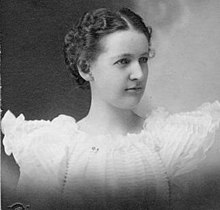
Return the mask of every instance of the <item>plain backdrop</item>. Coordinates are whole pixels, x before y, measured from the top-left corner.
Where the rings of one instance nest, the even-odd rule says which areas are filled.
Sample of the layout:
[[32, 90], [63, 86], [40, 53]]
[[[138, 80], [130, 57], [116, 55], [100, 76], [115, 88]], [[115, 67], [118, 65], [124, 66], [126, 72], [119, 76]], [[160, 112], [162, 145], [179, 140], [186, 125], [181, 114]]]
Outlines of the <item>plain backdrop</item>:
[[[220, 9], [220, 0], [139, 0], [133, 1], [123, 0], [117, 1], [101, 0], [2, 0], [2, 7], [2, 62], [1, 67], [2, 89], [2, 103], [3, 115], [8, 108], [17, 116], [22, 112], [27, 119], [51, 119], [60, 114], [72, 115], [77, 120], [85, 116], [88, 111], [90, 100], [89, 91], [83, 91], [75, 87], [65, 67], [62, 53], [63, 39], [66, 33], [76, 19], [88, 10], [100, 7], [118, 8], [123, 6], [132, 8], [143, 16], [147, 24], [153, 26], [153, 47], [156, 51], [156, 57], [149, 61], [149, 78], [145, 94], [141, 103], [136, 111], [141, 115], [145, 115], [149, 111], [158, 106], [163, 106], [171, 112], [191, 111], [206, 101], [220, 100]], [[189, 177], [196, 177], [204, 181], [202, 186], [192, 182], [194, 190], [188, 189], [189, 194], [179, 200], [185, 200], [188, 209], [202, 209], [210, 208], [219, 209], [220, 185], [220, 136], [219, 131], [216, 136], [217, 142], [209, 153], [206, 161], [198, 167], [201, 171], [189, 174]], [[10, 204], [19, 173], [19, 170], [12, 157], [7, 157], [2, 148], [2, 204], [4, 208]], [[178, 203], [178, 208], [186, 209]], [[202, 170], [204, 175], [199, 175]]]

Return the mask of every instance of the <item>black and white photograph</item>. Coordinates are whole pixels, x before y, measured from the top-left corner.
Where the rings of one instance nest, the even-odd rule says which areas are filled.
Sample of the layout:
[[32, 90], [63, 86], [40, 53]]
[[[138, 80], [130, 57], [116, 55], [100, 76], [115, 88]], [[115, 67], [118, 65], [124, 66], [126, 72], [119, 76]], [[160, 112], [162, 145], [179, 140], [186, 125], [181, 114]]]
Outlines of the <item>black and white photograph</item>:
[[81, 0], [1, 0], [1, 146], [1, 210], [9, 210], [141, 210], [220, 210], [220, 28], [220, 0]]

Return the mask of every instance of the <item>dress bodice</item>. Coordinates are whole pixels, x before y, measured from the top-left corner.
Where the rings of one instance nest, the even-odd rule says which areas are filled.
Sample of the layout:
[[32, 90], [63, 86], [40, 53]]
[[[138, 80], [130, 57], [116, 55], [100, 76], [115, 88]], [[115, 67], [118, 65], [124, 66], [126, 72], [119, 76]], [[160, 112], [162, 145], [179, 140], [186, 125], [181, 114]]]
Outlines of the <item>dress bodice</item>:
[[123, 202], [124, 209], [134, 209], [138, 206], [143, 208], [150, 204], [151, 206], [156, 205], [157, 201], [163, 202], [163, 205], [169, 205], [169, 178], [164, 165], [161, 159], [158, 149], [152, 144], [146, 145], [145, 140], [147, 137], [147, 133], [143, 132], [139, 134], [133, 134], [125, 136], [119, 136], [114, 139], [110, 136], [105, 136], [101, 135], [97, 137], [90, 137], [86, 134], [80, 134], [78, 145], [70, 148], [67, 166], [65, 184], [63, 187], [63, 194], [66, 201], [71, 201], [71, 203], [77, 206], [86, 205], [85, 209], [89, 209], [89, 206], [95, 206], [94, 209], [104, 209], [103, 206], [107, 206], [107, 209], [119, 209], [119, 207]]

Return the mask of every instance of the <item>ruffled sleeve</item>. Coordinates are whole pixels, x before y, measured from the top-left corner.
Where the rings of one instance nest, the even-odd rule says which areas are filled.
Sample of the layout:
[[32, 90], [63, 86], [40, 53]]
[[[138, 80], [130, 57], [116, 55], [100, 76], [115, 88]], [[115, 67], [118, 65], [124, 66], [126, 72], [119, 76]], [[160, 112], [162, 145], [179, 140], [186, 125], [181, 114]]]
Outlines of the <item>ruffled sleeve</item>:
[[153, 112], [151, 116], [147, 119], [145, 125], [145, 129], [150, 132], [154, 139], [156, 147], [166, 168], [168, 173], [171, 177], [176, 176], [192, 171], [197, 165], [200, 161], [204, 159], [206, 153], [214, 143], [214, 137], [215, 131], [219, 128], [220, 118], [220, 104], [217, 100], [216, 102], [211, 104], [209, 103], [204, 104], [193, 112], [188, 112], [175, 114], [171, 115], [162, 108], [160, 108]]
[[61, 174], [65, 165], [68, 151], [68, 145], [73, 139], [76, 128], [76, 123], [74, 118], [64, 115], [60, 115], [51, 121], [40, 120], [26, 121], [22, 114], [17, 118], [8, 110], [2, 120], [1, 127], [2, 125], [2, 131], [4, 135], [3, 144], [7, 155], [13, 155], [20, 168], [20, 174], [18, 186], [19, 190], [26, 192], [30, 190], [38, 191], [42, 190], [46, 192], [53, 190], [57, 191], [60, 189], [62, 182], [63, 174]]

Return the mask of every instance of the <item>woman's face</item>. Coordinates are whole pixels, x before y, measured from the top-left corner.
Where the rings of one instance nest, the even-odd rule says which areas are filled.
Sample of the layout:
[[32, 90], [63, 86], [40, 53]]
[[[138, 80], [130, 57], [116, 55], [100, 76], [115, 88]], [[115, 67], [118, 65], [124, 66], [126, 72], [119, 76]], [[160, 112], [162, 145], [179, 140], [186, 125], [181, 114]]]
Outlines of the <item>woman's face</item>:
[[108, 35], [103, 38], [100, 42], [103, 50], [94, 62], [92, 62], [90, 66], [90, 70], [94, 77], [94, 81], [91, 82], [92, 100], [97, 100], [100, 102], [105, 103], [112, 106], [124, 109], [133, 109], [139, 102], [144, 92], [148, 74], [148, 63], [147, 65], [149, 48], [147, 37], [142, 33], [131, 29], [126, 31], [118, 31]]

